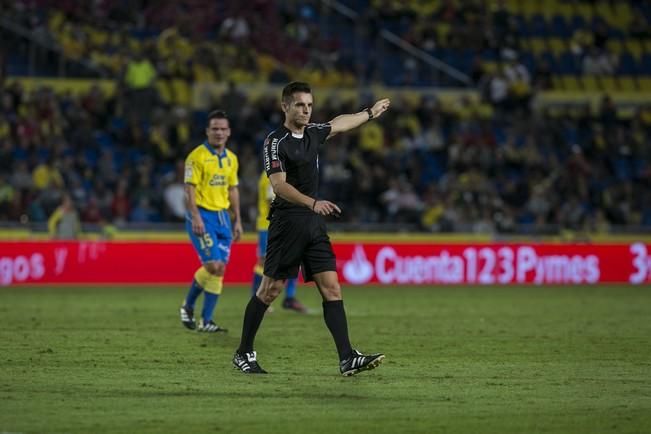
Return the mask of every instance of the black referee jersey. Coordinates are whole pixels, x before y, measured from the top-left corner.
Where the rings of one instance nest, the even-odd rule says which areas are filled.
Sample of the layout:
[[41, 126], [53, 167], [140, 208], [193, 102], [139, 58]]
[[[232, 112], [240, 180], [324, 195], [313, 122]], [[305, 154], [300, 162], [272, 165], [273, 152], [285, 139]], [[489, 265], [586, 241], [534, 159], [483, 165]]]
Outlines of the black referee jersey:
[[[268, 135], [265, 140], [263, 149], [264, 165], [267, 176], [279, 172], [286, 172], [286, 182], [303, 194], [314, 198], [318, 196], [319, 173], [318, 154], [320, 147], [325, 141], [330, 133], [332, 126], [328, 123], [319, 124], [311, 123], [305, 127], [302, 137], [293, 133], [283, 125]], [[291, 203], [280, 197], [276, 196], [271, 205], [271, 209], [302, 209], [309, 212], [304, 206]]]

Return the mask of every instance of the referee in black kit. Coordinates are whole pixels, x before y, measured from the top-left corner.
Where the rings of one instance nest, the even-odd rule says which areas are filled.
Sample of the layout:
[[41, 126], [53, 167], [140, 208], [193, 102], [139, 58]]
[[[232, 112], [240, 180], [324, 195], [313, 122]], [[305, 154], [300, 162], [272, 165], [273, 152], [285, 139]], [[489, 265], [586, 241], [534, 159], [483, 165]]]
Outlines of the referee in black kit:
[[381, 99], [370, 108], [355, 114], [339, 115], [328, 123], [322, 124], [309, 123], [313, 108], [313, 100], [310, 85], [300, 82], [292, 82], [283, 88], [281, 106], [285, 116], [284, 124], [268, 135], [264, 143], [264, 166], [276, 196], [271, 206], [269, 218], [270, 222], [263, 279], [257, 291], [246, 306], [240, 345], [233, 358], [233, 365], [244, 373], [267, 373], [257, 362], [257, 355], [253, 348], [254, 339], [268, 307], [284, 288], [286, 279], [297, 277], [301, 265], [305, 281], [315, 281], [322, 296], [325, 322], [333, 337], [338, 351], [341, 375], [347, 376], [379, 366], [385, 355], [379, 353], [366, 355], [352, 348], [349, 340], [346, 316], [336, 269], [336, 262], [323, 216], [337, 216], [342, 212], [337, 205], [327, 200], [318, 199], [318, 152], [328, 138], [338, 133], [348, 131], [378, 117], [389, 108], [390, 99]]

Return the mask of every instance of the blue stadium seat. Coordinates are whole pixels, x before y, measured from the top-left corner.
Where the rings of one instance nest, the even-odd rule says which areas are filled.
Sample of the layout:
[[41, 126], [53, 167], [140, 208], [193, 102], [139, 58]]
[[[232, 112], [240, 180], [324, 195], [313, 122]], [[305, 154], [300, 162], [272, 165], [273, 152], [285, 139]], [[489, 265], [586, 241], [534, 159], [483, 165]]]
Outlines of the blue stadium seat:
[[558, 37], [565, 38], [570, 37], [572, 33], [566, 21], [564, 16], [556, 14], [552, 17], [551, 22], [551, 31], [553, 35]]
[[545, 17], [541, 14], [534, 14], [531, 18], [529, 23], [530, 29], [530, 35], [537, 37], [544, 37], [549, 35], [547, 23]]
[[639, 68], [638, 72], [642, 74], [647, 75], [651, 74], [651, 53], [647, 53], [642, 56], [642, 57], [640, 61]]
[[572, 34], [578, 29], [586, 27], [586, 22], [583, 16], [579, 15], [574, 15], [571, 19], [569, 23], [569, 29], [568, 29]]
[[578, 74], [581, 72], [581, 68], [576, 57], [569, 51], [565, 52], [560, 56], [558, 64], [557, 72], [561, 74], [571, 74], [569, 75]]
[[98, 145], [102, 148], [106, 148], [110, 149], [114, 147], [114, 144], [113, 139], [109, 133], [105, 131], [99, 131], [95, 133], [95, 140]]
[[631, 75], [635, 75], [639, 72], [637, 64], [634, 58], [630, 53], [625, 52], [620, 55], [619, 60], [617, 71], [618, 74]]
[[87, 161], [91, 168], [95, 168], [97, 164], [98, 158], [98, 153], [96, 149], [92, 148], [86, 148], [84, 152], [85, 160]]

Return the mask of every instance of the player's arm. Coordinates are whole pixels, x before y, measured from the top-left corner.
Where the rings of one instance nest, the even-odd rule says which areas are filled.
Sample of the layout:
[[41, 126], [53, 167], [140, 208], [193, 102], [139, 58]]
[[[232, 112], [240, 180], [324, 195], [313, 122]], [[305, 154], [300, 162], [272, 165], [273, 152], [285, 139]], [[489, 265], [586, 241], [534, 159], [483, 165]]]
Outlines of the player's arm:
[[191, 216], [191, 221], [193, 233], [197, 235], [202, 235], [205, 231], [205, 227], [197, 206], [196, 203], [196, 188], [194, 184], [185, 183], [184, 188], [186, 209], [187, 209]]
[[47, 223], [48, 229], [49, 234], [53, 237], [57, 237], [57, 227], [63, 215], [63, 211], [62, 207], [57, 207], [49, 218]]
[[354, 114], [345, 114], [337, 116], [329, 122], [331, 126], [331, 130], [328, 137], [331, 137], [338, 133], [348, 131], [358, 127], [370, 120], [378, 117], [388, 109], [390, 105], [390, 100], [385, 98], [378, 101], [370, 108]]
[[231, 206], [232, 211], [234, 216], [233, 235], [233, 240], [238, 241], [243, 233], [242, 222], [241, 224], [240, 204], [239, 191], [237, 186], [231, 186], [228, 190], [229, 198]]
[[321, 215], [339, 214], [341, 211], [337, 205], [327, 200], [319, 200], [303, 194], [290, 184], [286, 182], [286, 172], [277, 172], [269, 175], [269, 179], [275, 194], [292, 203], [302, 205]]

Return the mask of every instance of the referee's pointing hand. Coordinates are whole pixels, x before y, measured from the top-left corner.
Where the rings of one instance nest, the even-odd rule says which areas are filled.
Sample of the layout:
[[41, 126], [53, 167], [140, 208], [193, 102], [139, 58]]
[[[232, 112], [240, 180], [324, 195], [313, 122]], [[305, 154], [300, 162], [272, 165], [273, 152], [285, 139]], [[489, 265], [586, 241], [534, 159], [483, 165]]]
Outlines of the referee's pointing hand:
[[389, 108], [390, 104], [390, 100], [386, 98], [384, 99], [378, 100], [373, 106], [371, 109], [373, 116], [373, 118], [377, 118]]
[[314, 205], [314, 212], [320, 215], [326, 216], [340, 214], [341, 210], [337, 205], [329, 201], [325, 200], [317, 200]]

